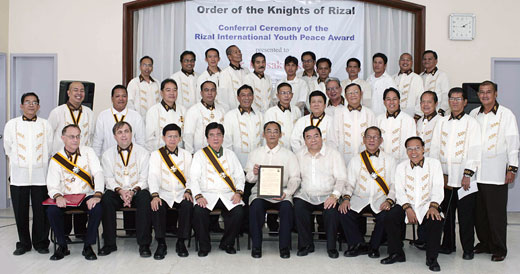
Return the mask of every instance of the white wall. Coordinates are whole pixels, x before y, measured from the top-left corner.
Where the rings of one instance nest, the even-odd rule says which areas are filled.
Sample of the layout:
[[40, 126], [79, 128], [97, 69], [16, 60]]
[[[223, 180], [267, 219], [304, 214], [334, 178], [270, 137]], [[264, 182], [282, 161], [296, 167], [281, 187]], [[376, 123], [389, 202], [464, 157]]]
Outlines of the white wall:
[[6, 53], [8, 49], [8, 36], [9, 14], [9, 0], [0, 0], [0, 52], [2, 52]]
[[[122, 5], [126, 0], [95, 0], [85, 1], [55, 0], [51, 1], [31, 0], [10, 0], [9, 5], [9, 52], [14, 53], [58, 53], [58, 80], [69, 79], [78, 79], [96, 82], [95, 113], [110, 106], [110, 102], [107, 98], [111, 88], [122, 80]], [[520, 39], [519, 35], [508, 33], [518, 24], [515, 19], [520, 8], [520, 1], [514, 0], [491, 1], [487, 0], [409, 0], [426, 6], [426, 48], [436, 50], [439, 54], [439, 67], [448, 72], [452, 86], [459, 85], [463, 82], [477, 82], [490, 78], [490, 57], [519, 57]], [[474, 13], [477, 19], [476, 28], [476, 37], [474, 41], [449, 41], [448, 36], [448, 17], [450, 13]], [[0, 19], [0, 49], [1, 51], [5, 35], [2, 29], [6, 24]], [[5, 18], [2, 13], [7, 0], [0, 0], [0, 17]]]

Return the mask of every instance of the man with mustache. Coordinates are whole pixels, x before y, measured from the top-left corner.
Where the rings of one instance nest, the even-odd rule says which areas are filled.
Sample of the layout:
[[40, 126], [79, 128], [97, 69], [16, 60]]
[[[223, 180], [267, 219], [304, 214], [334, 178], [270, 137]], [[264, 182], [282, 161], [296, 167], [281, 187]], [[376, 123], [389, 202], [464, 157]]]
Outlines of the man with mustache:
[[413, 71], [413, 62], [412, 55], [408, 53], [403, 53], [400, 57], [399, 62], [399, 66], [400, 70], [397, 74], [393, 76], [394, 81], [396, 84], [396, 88], [400, 91], [401, 95], [400, 106], [403, 111], [416, 119], [420, 118], [421, 113], [420, 102], [420, 96], [424, 90], [423, 80], [420, 76]]
[[188, 109], [193, 105], [197, 103], [200, 99], [200, 95], [197, 91], [199, 86], [198, 87], [197, 82], [198, 74], [194, 70], [195, 63], [196, 59], [195, 53], [191, 51], [184, 51], [180, 56], [181, 70], [177, 72], [170, 76], [178, 85], [177, 89], [178, 93], [178, 104], [182, 105]]
[[253, 106], [258, 112], [264, 113], [271, 105], [274, 100], [275, 93], [272, 90], [272, 85], [271, 80], [269, 76], [265, 74], [266, 64], [266, 59], [264, 54], [260, 53], [254, 53], [251, 59], [251, 64], [254, 69], [253, 73], [246, 75], [244, 79], [244, 84], [251, 86], [253, 90], [254, 94]]

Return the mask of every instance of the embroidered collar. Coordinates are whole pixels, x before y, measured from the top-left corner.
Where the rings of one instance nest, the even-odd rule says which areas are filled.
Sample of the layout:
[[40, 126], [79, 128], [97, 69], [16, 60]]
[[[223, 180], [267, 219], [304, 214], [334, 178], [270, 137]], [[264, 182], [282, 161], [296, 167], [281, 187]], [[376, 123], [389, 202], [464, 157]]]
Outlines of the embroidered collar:
[[438, 114], [436, 110], [434, 110], [431, 114], [427, 115], [424, 115], [424, 120], [430, 121]]
[[355, 110], [360, 112], [362, 110], [362, 106], [361, 104], [356, 107], [352, 107], [349, 103], [347, 106], [347, 107], [350, 112], [353, 112], [351, 111]]
[[[341, 100], [339, 104], [337, 105], [345, 105], [345, 98], [342, 96], [341, 95]], [[327, 108], [329, 106], [335, 106], [331, 103], [333, 102], [329, 99], [327, 104]]]
[[190, 71], [192, 72], [188, 71], [187, 71], [183, 69], [181, 69], [181, 72], [185, 74], [187, 76], [191, 76], [189, 75], [194, 76], [195, 76], [194, 70]]
[[[141, 75], [139, 75], [139, 81], [141, 82], [145, 81], [145, 78]], [[149, 77], [151, 82], [155, 82], [155, 81], [150, 75]]]
[[277, 104], [281, 111], [284, 112], [287, 110], [290, 112], [291, 112], [291, 108], [290, 104], [289, 107], [286, 107], [282, 106], [280, 102], [277, 103], [279, 104]]
[[391, 114], [387, 111], [386, 114], [386, 118], [392, 117], [396, 119], [400, 113], [401, 111], [400, 107], [399, 109], [395, 111], [395, 112]]
[[281, 147], [279, 143], [273, 148], [271, 150], [267, 144], [265, 146], [265, 151], [268, 153], [277, 153], [280, 149]]
[[324, 83], [325, 82], [327, 78], [326, 78], [322, 80], [322, 79], [318, 77], [317, 79], [317, 83], [319, 84], [323, 82]]
[[435, 75], [438, 70], [438, 69], [436, 66], [432, 71], [428, 72], [426, 69], [424, 72], [424, 74], [431, 74], [433, 76]]
[[305, 77], [309, 77], [309, 78], [313, 77], [317, 77], [317, 72], [314, 70], [313, 69], [312, 75], [309, 75], [304, 72], [306, 71], [303, 71], [302, 76]]
[[410, 68], [409, 70], [402, 72], [401, 70], [398, 74], [398, 76], [402, 74], [410, 75], [412, 72], [412, 71]]
[[[496, 116], [498, 109], [499, 105], [497, 101], [496, 100], [495, 104], [491, 110], [491, 112], [493, 112]], [[484, 106], [481, 106], [480, 110], [479, 108], [479, 114], [482, 113], [484, 113]]]
[[35, 116], [32, 118], [28, 118], [24, 115], [23, 114], [22, 119], [23, 121], [34, 122], [36, 122], [37, 118], [37, 116]]
[[161, 104], [164, 108], [167, 111], [171, 110], [176, 111], [176, 104], [174, 101], [173, 106], [170, 107], [164, 100], [161, 100]]
[[[210, 70], [209, 67], [207, 67], [207, 71], [210, 76], [212, 76], [213, 74], [217, 74], [216, 73]], [[217, 65], [217, 69], [220, 74], [221, 70]]]
[[248, 111], [240, 106], [238, 106], [238, 110], [239, 109], [241, 115], [243, 115], [245, 113], [253, 113], [253, 114], [255, 113], [252, 107], [251, 106], [249, 111]]
[[455, 116], [453, 115], [455, 114], [451, 113], [450, 118], [449, 117], [448, 121], [453, 119], [458, 120], [460, 120], [465, 114], [465, 113], [463, 110], [461, 113]]
[[175, 154], [173, 155], [178, 156], [178, 147], [176, 147], [173, 151], [169, 150], [167, 146], [165, 144], [165, 149], [168, 154]]
[[241, 70], [242, 68], [240, 64], [237, 66], [233, 65], [235, 64], [230, 63], [229, 65], [232, 69], [237, 70]]
[[311, 115], [311, 119], [318, 119], [320, 120], [324, 118], [325, 116], [325, 112], [322, 113], [322, 114], [316, 117], [313, 113], [309, 114]]
[[417, 166], [421, 167], [422, 168], [424, 164], [424, 158], [420, 160], [417, 164], [413, 163], [414, 162], [410, 160], [410, 164], [412, 169]]
[[79, 148], [74, 152], [72, 152], [66, 151], [68, 150], [64, 148], [65, 153], [69, 159], [70, 160], [72, 160], [76, 155], [76, 158], [80, 156], [81, 156]]
[[222, 145], [218, 151], [214, 150], [211, 146], [208, 147], [214, 152], [218, 159], [219, 158], [223, 156], [223, 152], [224, 152]]
[[255, 71], [252, 72], [260, 79], [263, 79], [265, 77], [264, 74], [265, 73], [258, 73]]
[[370, 158], [371, 155], [372, 156], [379, 157], [380, 153], [380, 149], [378, 149], [373, 153], [371, 153], [367, 150], [365, 150]]
[[82, 106], [80, 103], [80, 106], [76, 108], [75, 106], [70, 103], [70, 101], [67, 101], [66, 105], [68, 106], [71, 111], [80, 111], [82, 110]]
[[127, 151], [127, 152], [131, 152], [133, 147], [133, 146], [132, 142], [127, 148], [121, 148], [118, 144], [117, 148], [118, 152]]
[[210, 105], [206, 103], [201, 99], [201, 101], [202, 105], [208, 109], [209, 110], [214, 110], [215, 108], [215, 106], [214, 102], [212, 105]]

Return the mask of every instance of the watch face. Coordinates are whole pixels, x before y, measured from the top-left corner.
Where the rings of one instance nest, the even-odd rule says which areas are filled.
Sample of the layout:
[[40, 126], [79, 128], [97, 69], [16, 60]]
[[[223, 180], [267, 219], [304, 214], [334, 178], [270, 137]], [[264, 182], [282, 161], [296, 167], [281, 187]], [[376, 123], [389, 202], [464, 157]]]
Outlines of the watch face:
[[472, 40], [474, 37], [474, 21], [475, 19], [473, 15], [450, 15], [450, 39], [455, 40]]

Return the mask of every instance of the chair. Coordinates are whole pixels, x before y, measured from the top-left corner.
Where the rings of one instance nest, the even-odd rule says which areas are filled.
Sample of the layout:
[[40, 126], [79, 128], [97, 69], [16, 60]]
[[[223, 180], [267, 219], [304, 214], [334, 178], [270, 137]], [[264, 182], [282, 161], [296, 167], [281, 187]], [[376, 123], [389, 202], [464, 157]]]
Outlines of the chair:
[[[65, 210], [64, 214], [73, 216], [77, 214], [88, 214], [88, 212], [84, 210], [78, 209], [67, 209], [69, 210]], [[53, 243], [54, 247], [54, 252], [56, 252], [56, 248], [57, 244], [54, 232], [51, 227], [51, 242]], [[100, 245], [100, 241], [99, 230], [98, 231], [97, 236], [97, 240], [98, 254], [100, 250], [101, 249]], [[75, 236], [86, 236], [86, 234], [82, 234], [70, 233], [65, 235], [66, 237]], [[70, 242], [71, 244], [84, 243], [84, 240], [75, 240]]]
[[[221, 215], [221, 209], [214, 209], [214, 210], [210, 212], [210, 216], [217, 216]], [[197, 251], [199, 250], [198, 237], [195, 233], [195, 251]], [[237, 233], [236, 241], [237, 247], [237, 251], [240, 251], [240, 244], [239, 239], [240, 235], [238, 234]], [[218, 241], [216, 240], [211, 239], [212, 242]]]

